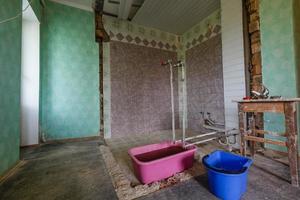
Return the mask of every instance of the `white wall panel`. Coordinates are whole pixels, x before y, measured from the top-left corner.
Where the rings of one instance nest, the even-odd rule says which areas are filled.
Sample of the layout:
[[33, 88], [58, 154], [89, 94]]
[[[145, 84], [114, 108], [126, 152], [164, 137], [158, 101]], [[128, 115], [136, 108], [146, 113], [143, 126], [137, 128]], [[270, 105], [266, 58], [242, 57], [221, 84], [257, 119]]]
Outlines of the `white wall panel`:
[[[40, 29], [38, 20], [35, 15], [31, 7], [29, 7], [26, 11], [23, 16], [22, 29], [22, 55], [21, 78], [21, 146], [35, 145], [39, 143], [39, 87], [40, 63], [39, 57], [40, 39]], [[25, 4], [23, 5], [28, 5], [28, 1], [24, 0]]]
[[221, 13], [222, 35], [223, 76], [224, 86], [224, 93], [225, 115], [225, 124], [227, 128], [238, 128], [238, 116], [237, 103], [231, 102], [234, 100], [242, 99], [246, 94], [245, 71], [244, 54], [243, 31], [242, 0], [221, 0]]

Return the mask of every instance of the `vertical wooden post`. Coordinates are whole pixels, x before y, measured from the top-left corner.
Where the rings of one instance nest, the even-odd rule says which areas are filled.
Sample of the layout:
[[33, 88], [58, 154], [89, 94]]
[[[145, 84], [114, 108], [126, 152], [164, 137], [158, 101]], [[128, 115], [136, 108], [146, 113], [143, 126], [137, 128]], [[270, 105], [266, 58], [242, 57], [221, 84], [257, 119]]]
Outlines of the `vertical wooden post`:
[[294, 102], [285, 102], [284, 104], [285, 120], [287, 139], [288, 157], [290, 165], [291, 184], [294, 186], [299, 186], [298, 167], [298, 152], [297, 131], [297, 124], [296, 107], [296, 103]]
[[241, 143], [240, 152], [244, 157], [246, 154], [246, 142], [244, 138], [244, 133], [245, 135], [247, 127], [246, 118], [246, 113], [242, 111], [240, 102], [238, 105], [239, 124], [239, 127], [241, 135]]
[[103, 51], [103, 42], [109, 42], [110, 40], [109, 36], [105, 30], [104, 27], [102, 20], [103, 10], [104, 4], [104, 0], [96, 0], [94, 9], [95, 15], [95, 34], [96, 40], [99, 44], [99, 87], [100, 115], [100, 136], [104, 137], [104, 85], [103, 80], [104, 80]]
[[103, 81], [104, 79], [104, 72], [103, 67], [104, 69], [103, 62], [103, 44], [101, 41], [99, 44], [99, 87], [100, 107], [100, 132], [101, 136], [104, 136], [104, 85]]

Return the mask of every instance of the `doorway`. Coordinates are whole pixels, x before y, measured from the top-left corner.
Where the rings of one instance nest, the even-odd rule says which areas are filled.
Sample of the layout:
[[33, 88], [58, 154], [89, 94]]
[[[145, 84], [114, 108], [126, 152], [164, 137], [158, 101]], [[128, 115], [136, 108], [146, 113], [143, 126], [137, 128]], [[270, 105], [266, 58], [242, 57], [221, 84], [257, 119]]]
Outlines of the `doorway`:
[[28, 146], [35, 145], [39, 143], [39, 98], [40, 64], [40, 25], [39, 21], [34, 12], [32, 8], [29, 4], [27, 0], [23, 0], [23, 9], [27, 8], [22, 16], [22, 54], [21, 77], [21, 146]]

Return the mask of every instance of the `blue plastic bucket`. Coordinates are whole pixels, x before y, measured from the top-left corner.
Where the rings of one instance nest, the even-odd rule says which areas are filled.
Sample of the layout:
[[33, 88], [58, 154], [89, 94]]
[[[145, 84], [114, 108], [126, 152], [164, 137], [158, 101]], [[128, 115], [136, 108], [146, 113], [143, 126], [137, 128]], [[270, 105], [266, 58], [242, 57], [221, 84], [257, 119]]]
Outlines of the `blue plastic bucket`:
[[225, 200], [239, 200], [246, 191], [247, 186], [247, 182], [248, 170], [253, 161], [249, 158], [222, 151], [218, 150], [210, 154], [203, 157], [202, 161], [207, 170], [208, 176], [209, 187], [212, 193], [219, 198]]

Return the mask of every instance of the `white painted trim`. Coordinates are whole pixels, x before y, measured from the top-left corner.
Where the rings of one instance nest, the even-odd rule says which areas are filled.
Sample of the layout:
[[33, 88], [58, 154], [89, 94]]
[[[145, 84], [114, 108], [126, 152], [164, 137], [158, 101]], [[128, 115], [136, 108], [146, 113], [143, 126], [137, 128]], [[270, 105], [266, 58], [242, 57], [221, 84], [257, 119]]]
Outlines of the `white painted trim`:
[[93, 12], [93, 11], [92, 7], [86, 6], [85, 6], [81, 4], [76, 3], [63, 0], [49, 0], [56, 3], [57, 3], [66, 5], [72, 7], [84, 10], [91, 12]]
[[[225, 118], [225, 123], [226, 129], [238, 128], [238, 109], [237, 104], [231, 100], [235, 100], [242, 99], [246, 94], [246, 82], [245, 73], [243, 33], [243, 20], [242, 12], [243, 14], [242, 1], [240, 0], [221, 0], [221, 14], [222, 36], [222, 47], [223, 69], [224, 96]], [[236, 149], [239, 145], [235, 145]]]

